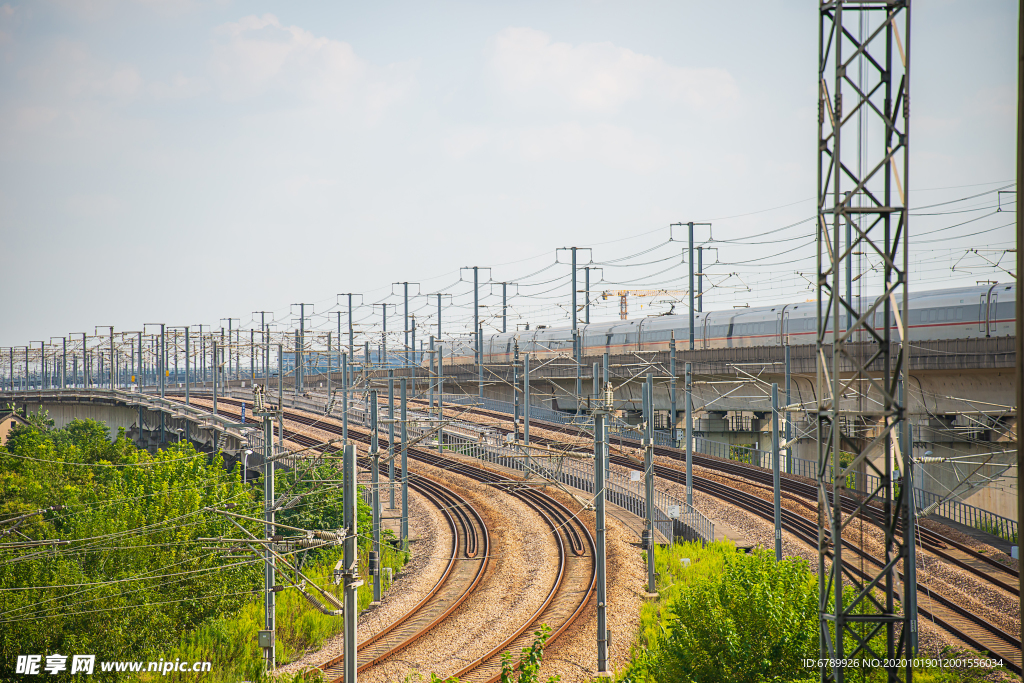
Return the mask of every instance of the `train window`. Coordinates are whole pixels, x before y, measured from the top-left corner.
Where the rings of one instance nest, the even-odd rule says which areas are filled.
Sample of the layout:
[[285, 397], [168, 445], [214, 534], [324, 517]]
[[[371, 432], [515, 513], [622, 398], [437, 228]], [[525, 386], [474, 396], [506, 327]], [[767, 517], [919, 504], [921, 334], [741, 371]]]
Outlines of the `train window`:
[[956, 310], [956, 320], [962, 320], [963, 318], [963, 308], [961, 307], [956, 307], [955, 312]]
[[946, 320], [946, 309], [936, 309], [936, 315], [937, 321], [942, 322]]

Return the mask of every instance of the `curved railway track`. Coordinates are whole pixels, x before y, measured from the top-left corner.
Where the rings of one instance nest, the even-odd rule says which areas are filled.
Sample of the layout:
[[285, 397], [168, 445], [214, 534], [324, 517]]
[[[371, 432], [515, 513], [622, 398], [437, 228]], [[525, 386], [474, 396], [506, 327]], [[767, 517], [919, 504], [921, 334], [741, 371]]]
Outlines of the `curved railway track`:
[[[357, 672], [362, 672], [414, 643], [420, 637], [442, 621], [466, 600], [481, 581], [488, 563], [490, 542], [486, 526], [478, 512], [466, 501], [448, 488], [426, 479], [419, 479], [409, 485], [426, 497], [442, 512], [455, 540], [444, 572], [426, 596], [403, 616], [370, 638], [359, 643]], [[326, 661], [318, 667], [332, 681], [343, 681], [344, 655]], [[303, 435], [292, 434], [289, 438], [295, 440]]]
[[[1019, 596], [1019, 572], [951, 538], [927, 528], [921, 527], [917, 529], [918, 541], [931, 552], [957, 567], [1014, 594]], [[691, 459], [694, 465], [747, 479], [768, 488], [772, 488], [772, 473], [764, 468], [694, 453]], [[780, 487], [783, 491], [816, 504], [817, 491], [815, 486], [783, 474], [780, 478]], [[531, 424], [547, 430], [592, 438], [592, 434], [576, 427], [531, 419]], [[655, 455], [666, 457], [681, 461], [685, 460], [685, 451], [665, 446], [654, 446]], [[531, 440], [543, 445], [555, 445], [590, 454], [590, 448], [570, 445], [543, 437], [531, 436]], [[481, 409], [463, 407], [466, 411], [495, 419], [511, 420], [507, 414]], [[851, 513], [857, 510], [860, 502], [847, 495], [842, 498], [841, 503], [845, 512]], [[620, 447], [640, 448], [639, 442], [616, 437]], [[870, 508], [865, 511], [872, 523], [878, 524], [877, 511]], [[966, 558], [959, 558], [947, 552], [950, 547], [963, 554]], [[513, 429], [494, 427], [504, 433], [511, 433]], [[902, 526], [897, 529], [902, 533]]]
[[[1009, 670], [1020, 675], [1021, 642], [1018, 637], [989, 622], [938, 593], [919, 587], [918, 609], [919, 613], [973, 648], [1000, 656]], [[956, 541], [922, 526], [918, 533], [919, 542], [929, 551], [961, 570], [969, 573], [998, 588], [1019, 597], [1019, 586], [1006, 580], [1018, 577], [1018, 572]], [[771, 502], [700, 476], [693, 476], [694, 488], [774, 523], [774, 508]], [[772, 474], [761, 468], [694, 454], [691, 461], [696, 465], [747, 479], [760, 485], [772, 487]], [[783, 528], [817, 550], [817, 524], [798, 514], [783, 508]], [[806, 501], [816, 502], [817, 491], [814, 486], [794, 479], [782, 478], [779, 483], [782, 490]], [[531, 420], [531, 425], [553, 431], [592, 438], [591, 434], [571, 426]], [[657, 476], [685, 486], [685, 473], [674, 468], [656, 464], [654, 469]], [[842, 546], [868, 564], [878, 567], [882, 566], [873, 556], [844, 539]], [[569, 445], [556, 440], [531, 435], [531, 440], [543, 445], [553, 445], [589, 453], [586, 447]], [[610, 456], [611, 463], [642, 471], [643, 463], [626, 456]], [[465, 411], [508, 422], [509, 415], [480, 409], [460, 407]], [[679, 460], [685, 458], [683, 451], [666, 447], [655, 447], [655, 454]], [[859, 502], [847, 496], [842, 496], [841, 503], [846, 512], [855, 512]], [[870, 509], [863, 510], [866, 520], [878, 526], [877, 511]], [[951, 546], [967, 557], [959, 559], [947, 551]], [[504, 433], [514, 431], [503, 427], [489, 425]], [[853, 571], [862, 579], [867, 575], [854, 567]]]
[[[1014, 594], [1019, 596], [1019, 572], [942, 534], [920, 526], [917, 540], [931, 552], [957, 567]], [[747, 479], [769, 488], [773, 487], [772, 473], [763, 468], [695, 453], [691, 457], [694, 465]], [[815, 504], [817, 491], [815, 486], [783, 474], [780, 478], [780, 489]], [[531, 424], [543, 429], [590, 438], [592, 434], [577, 427], [531, 419]], [[553, 439], [531, 435], [531, 440], [543, 445], [554, 445], [587, 453], [593, 452], [587, 447], [568, 445]], [[654, 446], [654, 454], [682, 461], [686, 459], [684, 450], [663, 446]], [[483, 409], [460, 406], [465, 411], [495, 419], [512, 421], [507, 414]], [[849, 496], [843, 496], [841, 503], [845, 512], [852, 513], [858, 508], [860, 502]], [[620, 447], [639, 448], [640, 443], [616, 436]], [[870, 521], [878, 525], [877, 510], [867, 509]], [[958, 558], [947, 552], [950, 547], [963, 554], [965, 558]], [[512, 433], [511, 429], [495, 426], [501, 433]]]
[[[539, 608], [508, 637], [454, 674], [462, 680], [495, 683], [500, 680], [502, 652], [515, 651], [532, 643], [534, 631], [544, 623], [553, 628], [547, 644], [555, 642], [580, 616], [594, 594], [596, 581], [595, 542], [587, 526], [560, 502], [544, 493], [522, 485], [517, 481], [480, 468], [439, 456], [422, 448], [412, 447], [407, 450], [410, 458], [494, 487], [521, 500], [541, 516], [554, 534], [559, 553], [559, 563], [555, 582]], [[432, 596], [426, 598], [385, 632], [359, 646], [359, 672], [382, 661], [424, 636], [468, 597], [468, 590], [458, 602], [434, 618], [415, 614]], [[285, 409], [284, 420], [340, 435], [341, 427], [326, 421], [320, 415]], [[319, 440], [285, 428], [284, 437], [300, 445], [314, 448]], [[340, 674], [343, 658], [338, 657], [320, 666], [330, 678]], [[427, 478], [410, 478], [410, 486], [431, 497], [420, 488], [426, 482], [444, 489]], [[351, 428], [349, 438], [368, 445], [371, 437]], [[218, 402], [234, 407], [251, 404], [239, 400], [218, 398]], [[364, 659], [363, 645], [377, 646], [384, 651], [370, 650]], [[387, 438], [379, 438], [379, 447], [387, 448]], [[485, 550], [481, 561], [481, 575], [487, 558]], [[368, 459], [360, 459], [361, 465], [372, 466]], [[341, 683], [342, 678], [332, 678], [332, 683]], [[401, 641], [387, 649], [387, 644]], [[429, 614], [438, 614], [436, 608]]]

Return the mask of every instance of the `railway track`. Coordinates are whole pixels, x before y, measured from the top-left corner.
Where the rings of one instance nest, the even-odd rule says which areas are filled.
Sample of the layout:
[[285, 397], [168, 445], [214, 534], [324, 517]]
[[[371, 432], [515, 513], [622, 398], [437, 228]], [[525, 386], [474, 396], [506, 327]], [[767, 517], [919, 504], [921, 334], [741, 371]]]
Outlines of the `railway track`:
[[[974, 649], [990, 652], [1002, 658], [1007, 668], [1020, 675], [1021, 642], [1019, 638], [964, 608], [937, 592], [918, 587], [918, 612]], [[1018, 572], [966, 546], [922, 526], [919, 531], [919, 542], [931, 552], [962, 571], [967, 572], [998, 588], [1019, 597], [1019, 586], [1008, 579], [1018, 577]], [[771, 502], [757, 496], [737, 490], [705, 477], [693, 476], [694, 490], [700, 490], [767, 520], [774, 522], [774, 508]], [[761, 485], [772, 486], [771, 473], [755, 467], [694, 454], [692, 461], [696, 465], [747, 479]], [[817, 524], [789, 510], [783, 509], [783, 528], [817, 550]], [[801, 481], [785, 478], [780, 483], [781, 489], [805, 500], [816, 501], [817, 488]], [[531, 424], [541, 428], [577, 436], [593, 436], [580, 429], [570, 426], [531, 420]], [[685, 486], [685, 473], [677, 469], [655, 464], [655, 475]], [[842, 546], [865, 562], [880, 569], [881, 565], [872, 555], [844, 539]], [[589, 453], [588, 448], [531, 435], [531, 440], [543, 445], [553, 445]], [[643, 470], [643, 463], [627, 456], [611, 456], [612, 463], [634, 470]], [[495, 419], [509, 421], [507, 414], [459, 406], [461, 410]], [[685, 457], [681, 450], [655, 446], [655, 454], [679, 460]], [[859, 503], [845, 495], [840, 501], [845, 511], [854, 513]], [[863, 517], [877, 526], [876, 511], [867, 509]], [[514, 431], [500, 426], [489, 425], [504, 433]], [[860, 580], [867, 575], [853, 567]], [[957, 557], [950, 552], [951, 548], [965, 556]]]
[[[929, 551], [960, 569], [1013, 594], [1019, 596], [1019, 572], [953, 539], [925, 527], [919, 527], [917, 540]], [[759, 467], [694, 453], [691, 459], [694, 465], [747, 479], [770, 489], [773, 485], [771, 472]], [[815, 486], [783, 474], [780, 478], [780, 490], [816, 504], [817, 491]], [[547, 430], [591, 438], [591, 434], [577, 427], [531, 419], [531, 424]], [[560, 447], [587, 453], [592, 451], [587, 447], [568, 445], [553, 439], [531, 435], [531, 440], [543, 445], [556, 445]], [[680, 461], [685, 461], [685, 451], [664, 446], [654, 446], [654, 454]], [[459, 407], [464, 410], [494, 419], [511, 421], [507, 414], [475, 408]], [[849, 496], [843, 496], [841, 503], [845, 512], [852, 513], [858, 510], [859, 501]], [[639, 448], [640, 443], [617, 437], [620, 447]], [[864, 511], [868, 520], [878, 525], [877, 510], [869, 508]], [[503, 433], [511, 433], [513, 429], [494, 427]], [[902, 534], [902, 526], [897, 530]]]
[[[559, 554], [556, 580], [539, 608], [508, 637], [454, 674], [462, 680], [495, 683], [501, 678], [501, 655], [508, 650], [515, 651], [532, 643], [534, 633], [543, 623], [553, 628], [547, 643], [552, 644], [579, 618], [594, 594], [596, 581], [595, 541], [586, 525], [560, 502], [548, 495], [490, 471], [439, 456], [422, 448], [412, 447], [407, 450], [410, 458], [494, 487], [521, 500], [544, 519], [555, 539]], [[359, 672], [378, 663], [424, 636], [468, 597], [468, 590], [458, 602], [437, 616], [438, 606], [424, 612], [432, 596], [428, 597], [372, 642], [361, 643], [359, 651]], [[284, 420], [340, 435], [342, 428], [317, 415], [295, 410], [284, 410]], [[341, 672], [344, 658], [338, 657], [320, 666], [334, 683], [339, 683], [344, 679], [335, 677]], [[300, 445], [314, 448], [319, 440], [285, 428], [284, 437]], [[351, 428], [348, 438], [367, 444], [371, 437]], [[410, 486], [419, 489], [426, 482], [443, 489], [428, 479], [419, 476], [410, 479]], [[219, 403], [239, 409], [244, 402], [236, 399], [218, 399]], [[487, 558], [485, 551], [479, 563], [481, 575]], [[381, 438], [378, 445], [387, 448], [387, 439]], [[364, 654], [364, 645], [378, 648]], [[369, 459], [361, 459], [361, 465], [370, 466]], [[439, 606], [450, 604], [438, 598]], [[429, 491], [423, 495], [438, 495]], [[464, 547], [461, 539], [457, 547]]]
[[[423, 599], [400, 618], [370, 638], [359, 643], [357, 672], [362, 672], [411, 645], [445, 619], [469, 597], [480, 582], [487, 568], [490, 543], [487, 528], [478, 512], [464, 499], [446, 487], [426, 479], [417, 478], [410, 486], [430, 500], [443, 514], [455, 541], [443, 574]], [[344, 659], [343, 655], [325, 662], [318, 667], [332, 681], [343, 681]], [[289, 438], [294, 440], [299, 436], [314, 442], [317, 440], [293, 433]]]

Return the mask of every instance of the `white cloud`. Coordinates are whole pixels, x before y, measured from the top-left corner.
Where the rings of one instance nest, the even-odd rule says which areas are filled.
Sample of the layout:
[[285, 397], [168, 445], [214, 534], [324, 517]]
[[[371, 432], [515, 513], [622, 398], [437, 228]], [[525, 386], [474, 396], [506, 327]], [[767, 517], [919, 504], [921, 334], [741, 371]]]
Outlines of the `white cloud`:
[[602, 112], [614, 111], [631, 101], [643, 99], [683, 104], [695, 110], [719, 114], [733, 108], [739, 101], [739, 90], [730, 72], [720, 68], [698, 68], [670, 66], [659, 58], [634, 52], [610, 43], [586, 43], [576, 46], [552, 41], [547, 33], [527, 28], [508, 28], [499, 33], [493, 41], [489, 65], [497, 86], [506, 95], [524, 104], [537, 95], [547, 103], [553, 100], [568, 103], [580, 109]]
[[317, 36], [297, 26], [285, 26], [271, 13], [261, 17], [249, 16], [220, 27], [217, 32], [225, 38], [214, 47], [211, 70], [226, 100], [240, 100], [259, 96], [274, 92], [283, 92], [306, 101], [344, 108], [359, 103], [372, 119], [407, 96], [412, 86], [413, 64], [403, 64], [380, 68], [358, 57], [348, 43]]

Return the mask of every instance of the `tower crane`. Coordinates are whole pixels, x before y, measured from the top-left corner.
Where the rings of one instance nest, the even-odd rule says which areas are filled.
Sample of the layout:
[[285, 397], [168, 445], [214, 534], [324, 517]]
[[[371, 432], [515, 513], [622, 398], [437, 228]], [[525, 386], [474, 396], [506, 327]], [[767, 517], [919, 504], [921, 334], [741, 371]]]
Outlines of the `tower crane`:
[[676, 296], [687, 295], [689, 291], [683, 290], [653, 289], [655, 290], [615, 290], [602, 292], [602, 300], [606, 300], [611, 296], [618, 296], [620, 303], [620, 320], [627, 320], [628, 316], [628, 296], [643, 297], [649, 297], [665, 295]]

